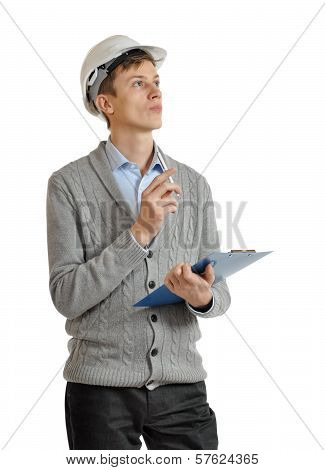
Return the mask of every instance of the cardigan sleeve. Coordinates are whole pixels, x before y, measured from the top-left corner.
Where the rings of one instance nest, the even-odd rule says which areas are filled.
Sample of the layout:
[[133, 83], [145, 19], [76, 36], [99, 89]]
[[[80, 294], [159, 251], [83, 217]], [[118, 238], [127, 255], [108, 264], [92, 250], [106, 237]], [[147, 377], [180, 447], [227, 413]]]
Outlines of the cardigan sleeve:
[[147, 255], [148, 251], [141, 246], [133, 236], [130, 228], [123, 231], [111, 244], [104, 248], [100, 254], [85, 262], [80, 221], [73, 203], [59, 183], [53, 175], [48, 179], [46, 206], [48, 255], [49, 269], [49, 289], [53, 303], [60, 314], [69, 319], [76, 318], [105, 299], [122, 281], [132, 270], [144, 260]]
[[210, 290], [212, 294], [212, 298], [208, 304], [202, 307], [195, 307], [190, 304], [186, 301], [185, 302], [188, 308], [194, 313], [203, 313], [205, 314], [210, 312], [214, 307], [215, 302], [214, 299], [214, 295], [211, 289]]
[[[203, 258], [212, 252], [216, 251], [220, 251], [220, 245], [215, 216], [215, 208], [211, 188], [206, 178], [202, 174], [205, 188], [205, 203], [203, 211], [203, 222], [199, 253], [199, 260]], [[185, 304], [191, 313], [201, 318], [212, 318], [224, 314], [228, 309], [231, 303], [231, 298], [228, 286], [225, 279], [218, 282], [214, 281], [210, 288], [213, 295], [213, 305], [206, 312], [201, 312], [197, 309], [191, 308], [186, 301]]]

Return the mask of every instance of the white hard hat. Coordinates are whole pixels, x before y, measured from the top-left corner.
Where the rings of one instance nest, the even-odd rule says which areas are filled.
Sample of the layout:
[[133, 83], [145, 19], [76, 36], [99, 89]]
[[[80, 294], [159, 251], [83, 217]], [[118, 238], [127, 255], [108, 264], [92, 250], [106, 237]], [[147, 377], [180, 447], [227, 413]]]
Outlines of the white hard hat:
[[167, 52], [165, 49], [153, 46], [142, 45], [136, 41], [124, 35], [116, 35], [107, 38], [90, 49], [83, 62], [80, 75], [80, 79], [84, 104], [88, 112], [106, 121], [104, 114], [95, 106], [94, 102], [98, 92], [101, 83], [107, 76], [107, 74], [120, 64], [128, 55], [128, 51], [140, 49], [149, 52], [153, 57], [155, 61], [157, 70], [161, 66], [165, 59]]

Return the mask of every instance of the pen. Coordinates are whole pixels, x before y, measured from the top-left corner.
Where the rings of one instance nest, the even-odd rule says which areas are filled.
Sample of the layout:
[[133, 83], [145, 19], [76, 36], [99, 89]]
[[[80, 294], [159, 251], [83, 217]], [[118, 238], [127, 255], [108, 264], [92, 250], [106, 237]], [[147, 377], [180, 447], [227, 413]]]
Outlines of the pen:
[[[159, 150], [158, 149], [157, 154], [159, 159], [164, 170], [164, 171], [168, 170], [168, 168]], [[174, 180], [173, 180], [172, 176], [169, 176], [169, 179], [170, 183], [174, 184]], [[179, 193], [176, 193], [177, 198], [181, 197]]]

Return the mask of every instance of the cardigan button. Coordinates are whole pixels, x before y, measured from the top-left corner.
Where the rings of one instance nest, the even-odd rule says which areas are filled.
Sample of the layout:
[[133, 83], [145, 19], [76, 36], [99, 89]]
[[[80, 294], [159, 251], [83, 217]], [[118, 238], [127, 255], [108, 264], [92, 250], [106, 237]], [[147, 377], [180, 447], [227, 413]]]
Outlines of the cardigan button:
[[151, 315], [151, 320], [154, 322], [158, 321], [157, 320], [157, 316], [158, 315], [155, 314]]
[[155, 348], [151, 351], [151, 355], [154, 356], [156, 356], [158, 354], [158, 350], [159, 349]]
[[151, 258], [153, 255], [153, 253], [150, 249], [147, 255], [148, 258]]
[[154, 288], [156, 284], [154, 281], [150, 281], [149, 283], [149, 287], [152, 288]]

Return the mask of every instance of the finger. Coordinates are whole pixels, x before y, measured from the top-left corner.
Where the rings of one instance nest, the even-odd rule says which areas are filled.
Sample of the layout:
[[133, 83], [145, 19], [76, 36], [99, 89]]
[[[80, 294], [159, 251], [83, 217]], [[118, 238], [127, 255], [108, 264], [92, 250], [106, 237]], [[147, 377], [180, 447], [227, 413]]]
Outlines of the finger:
[[181, 193], [181, 189], [179, 185], [176, 183], [164, 182], [156, 188], [155, 189], [153, 193], [159, 198], [161, 198], [165, 193], [170, 191], [174, 191], [177, 193]]
[[183, 262], [175, 265], [166, 276], [164, 280], [165, 283], [168, 283], [168, 281], [172, 280], [173, 286], [176, 284], [177, 286], [177, 280], [178, 276], [182, 276], [182, 265], [184, 265], [184, 262]]
[[167, 191], [166, 192], [163, 196], [161, 196], [162, 201], [164, 199], [165, 199], [170, 196], [173, 191], [174, 190], [169, 190]]
[[158, 201], [160, 206], [160, 207], [164, 207], [171, 204], [177, 207], [178, 203], [176, 199], [172, 198], [165, 198]]
[[171, 167], [173, 168], [170, 168], [159, 175], [155, 177], [148, 187], [143, 191], [143, 193], [148, 194], [150, 193], [158, 187], [173, 174], [177, 171], [175, 167]]
[[215, 275], [214, 270], [210, 262], [205, 268], [204, 272], [201, 276], [203, 279], [211, 285], [214, 281], [215, 279]]
[[210, 278], [210, 279], [214, 280], [215, 278], [215, 273], [213, 267], [211, 263], [209, 263], [208, 266], [207, 270], [209, 274]]
[[172, 281], [171, 282], [170, 278], [169, 278], [165, 280], [165, 283], [169, 289], [174, 290], [174, 285]]
[[186, 263], [182, 262], [177, 264], [174, 267], [172, 272], [176, 274], [177, 276], [181, 276], [182, 274], [182, 266]]
[[177, 275], [173, 272], [170, 275], [170, 279], [175, 287], [178, 286], [179, 288], [180, 284], [180, 280]]
[[195, 276], [193, 272], [192, 271], [190, 263], [184, 263], [183, 270], [183, 276], [184, 280], [190, 283], [195, 279]]

